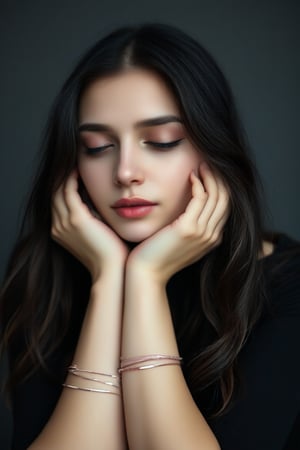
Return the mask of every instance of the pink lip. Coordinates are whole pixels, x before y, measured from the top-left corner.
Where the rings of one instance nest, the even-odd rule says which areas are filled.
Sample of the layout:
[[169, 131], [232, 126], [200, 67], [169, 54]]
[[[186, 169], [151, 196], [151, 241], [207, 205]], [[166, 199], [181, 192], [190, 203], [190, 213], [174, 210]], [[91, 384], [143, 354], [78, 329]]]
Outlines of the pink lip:
[[153, 205], [157, 204], [141, 198], [135, 197], [131, 198], [123, 198], [114, 203], [112, 207], [115, 208], [129, 207], [146, 206], [155, 206]]
[[140, 198], [123, 198], [114, 203], [113, 207], [118, 215], [124, 218], [131, 219], [144, 217], [150, 213], [156, 204], [147, 200]]

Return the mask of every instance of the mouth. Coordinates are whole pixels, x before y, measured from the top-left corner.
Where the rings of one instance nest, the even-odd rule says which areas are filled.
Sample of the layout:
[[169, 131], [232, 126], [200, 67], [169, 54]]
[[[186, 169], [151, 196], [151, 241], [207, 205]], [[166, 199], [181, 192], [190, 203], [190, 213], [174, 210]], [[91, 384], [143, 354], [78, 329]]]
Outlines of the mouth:
[[131, 219], [140, 218], [144, 217], [150, 213], [157, 204], [141, 198], [123, 198], [114, 203], [112, 207], [118, 215], [124, 218]]

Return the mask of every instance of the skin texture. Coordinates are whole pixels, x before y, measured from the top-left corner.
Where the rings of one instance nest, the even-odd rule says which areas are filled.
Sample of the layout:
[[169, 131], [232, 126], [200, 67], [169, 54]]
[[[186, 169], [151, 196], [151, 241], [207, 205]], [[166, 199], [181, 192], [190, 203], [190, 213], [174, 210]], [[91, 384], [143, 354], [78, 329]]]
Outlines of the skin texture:
[[[110, 128], [100, 132], [81, 131], [78, 166], [53, 197], [53, 214], [52, 237], [83, 263], [91, 273], [92, 279], [91, 295], [74, 358], [79, 367], [101, 372], [116, 373], [120, 363], [120, 356], [129, 357], [156, 353], [179, 355], [165, 288], [170, 277], [184, 267], [201, 258], [221, 242], [223, 228], [229, 214], [229, 201], [227, 191], [221, 180], [206, 164], [202, 153], [192, 145], [182, 125], [178, 122], [152, 126], [139, 125], [141, 121], [164, 116], [180, 116], [176, 101], [165, 84], [156, 74], [139, 69], [130, 69], [112, 77], [94, 82], [84, 93], [80, 104], [79, 125], [104, 124]], [[193, 400], [184, 379], [180, 366], [166, 366], [148, 370], [124, 373], [122, 377], [122, 395], [97, 394], [64, 389], [50, 420], [30, 448], [35, 449], [87, 449], [120, 450], [128, 447], [132, 450], [180, 450], [219, 449], [218, 442]], [[157, 204], [144, 218], [126, 219], [120, 216], [110, 207], [116, 200], [134, 196], [153, 201]], [[79, 178], [81, 178], [98, 214], [90, 210], [79, 194]], [[70, 373], [65, 382], [83, 387], [94, 387], [93, 382], [76, 378]], [[158, 149], [148, 142], [169, 142], [182, 139], [179, 144], [166, 150]], [[88, 155], [85, 148], [105, 146], [102, 152]], [[138, 242], [132, 251], [126, 246], [126, 241]]]

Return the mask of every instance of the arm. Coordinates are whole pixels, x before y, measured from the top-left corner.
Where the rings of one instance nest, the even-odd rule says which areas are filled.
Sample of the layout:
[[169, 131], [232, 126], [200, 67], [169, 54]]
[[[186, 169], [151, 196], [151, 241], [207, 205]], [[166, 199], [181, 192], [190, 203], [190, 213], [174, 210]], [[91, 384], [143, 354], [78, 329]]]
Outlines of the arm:
[[[127, 432], [131, 449], [160, 450], [196, 450], [202, 449], [209, 450], [218, 450], [219, 446], [207, 423], [195, 404], [184, 379], [180, 366], [165, 366], [142, 371], [124, 372], [122, 378]], [[141, 275], [136, 276], [131, 275], [126, 278], [126, 303], [124, 320], [123, 343], [123, 355], [143, 355], [159, 353], [169, 355], [178, 355], [178, 351], [167, 299], [164, 288]]]
[[[57, 193], [54, 204], [52, 233], [55, 239], [85, 264], [91, 273], [93, 281], [90, 298], [73, 361], [81, 368], [103, 373], [116, 374], [119, 362], [123, 288], [123, 269], [126, 252], [119, 241], [106, 226], [93, 217], [81, 202], [77, 190], [76, 175], [73, 174], [67, 182], [66, 187]], [[65, 388], [62, 393], [51, 417], [41, 433], [29, 448], [33, 450], [38, 449], [83, 449], [122, 450], [126, 448], [126, 440], [123, 423], [121, 395], [108, 393], [90, 392]], [[65, 383], [83, 388], [101, 388], [98, 383], [69, 374]], [[118, 262], [112, 260], [111, 255], [119, 257]], [[111, 391], [117, 392], [117, 388], [112, 387]]]
[[[227, 200], [225, 190], [214, 178], [210, 171], [202, 169], [202, 174], [206, 190], [195, 176], [190, 177], [193, 184], [193, 196], [185, 212], [175, 223], [143, 243], [131, 253], [126, 268], [124, 316], [122, 346], [122, 355], [126, 357], [154, 354], [178, 355], [178, 351], [165, 287], [170, 276], [187, 265], [202, 257], [218, 243], [227, 215]], [[124, 405], [128, 440], [131, 450], [179, 450], [183, 448], [187, 450], [216, 450], [220, 448], [216, 438], [193, 400], [179, 366], [174, 365], [139, 371], [124, 372], [122, 376]]]

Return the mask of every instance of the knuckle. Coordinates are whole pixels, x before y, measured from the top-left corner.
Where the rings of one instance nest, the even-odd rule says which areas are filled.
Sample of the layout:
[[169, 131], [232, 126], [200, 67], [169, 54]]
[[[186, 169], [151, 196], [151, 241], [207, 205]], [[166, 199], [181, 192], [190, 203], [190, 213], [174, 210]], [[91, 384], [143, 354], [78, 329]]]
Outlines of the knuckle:
[[220, 234], [218, 232], [214, 232], [211, 237], [211, 240], [212, 244], [217, 245], [219, 242], [220, 238]]
[[213, 248], [219, 246], [221, 244], [223, 236], [219, 231], [214, 231], [211, 236], [210, 242]]
[[74, 213], [71, 213], [69, 217], [69, 223], [72, 228], [78, 228], [80, 224], [80, 219], [78, 215], [79, 214]]
[[51, 229], [51, 236], [56, 237], [58, 236], [57, 228], [54, 226], [52, 226]]
[[181, 227], [180, 228], [180, 232], [181, 236], [185, 239], [189, 239], [194, 238], [197, 234], [197, 232], [196, 227], [191, 224], [185, 224]]
[[201, 241], [206, 242], [207, 242], [208, 239], [206, 231], [203, 227], [198, 231], [198, 235], [201, 240]]
[[68, 231], [69, 227], [69, 223], [68, 219], [65, 219], [61, 220], [61, 230], [64, 231]]
[[215, 240], [217, 237], [215, 232], [211, 228], [207, 227], [204, 233], [204, 240], [205, 240], [207, 244], [214, 244]]
[[51, 234], [52, 238], [54, 238], [56, 240], [60, 238], [62, 233], [61, 228], [57, 225], [52, 225], [51, 230]]
[[204, 224], [200, 222], [198, 224], [197, 231], [197, 235], [201, 240], [206, 239], [206, 228]]

